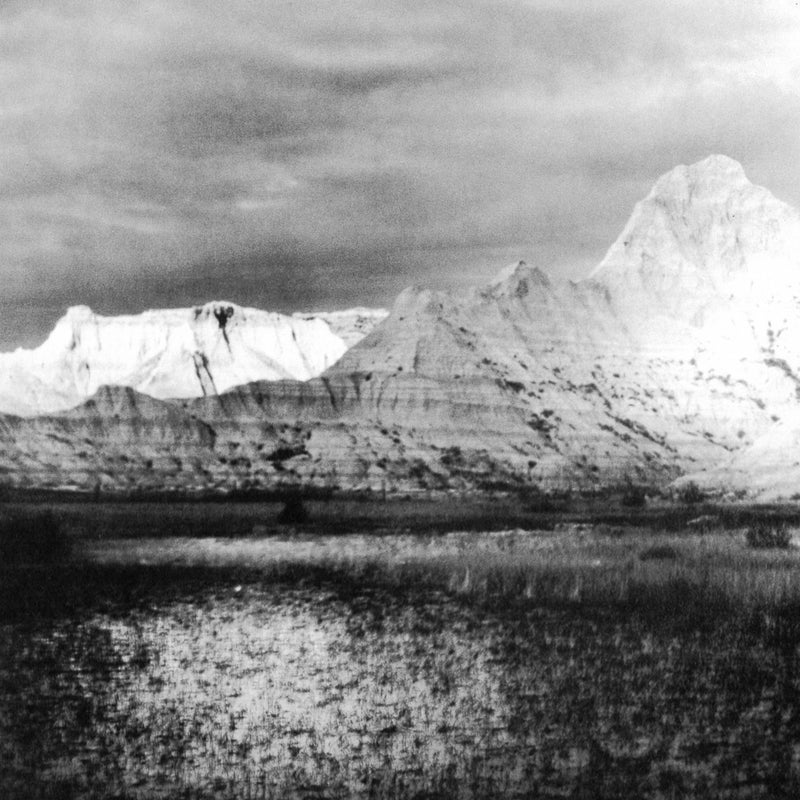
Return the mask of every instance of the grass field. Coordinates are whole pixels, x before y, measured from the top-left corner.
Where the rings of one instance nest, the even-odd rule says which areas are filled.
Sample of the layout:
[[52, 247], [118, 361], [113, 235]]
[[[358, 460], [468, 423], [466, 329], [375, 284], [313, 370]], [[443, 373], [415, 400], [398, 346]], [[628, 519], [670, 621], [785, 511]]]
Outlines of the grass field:
[[[663, 505], [634, 510], [580, 501], [560, 511], [532, 509], [517, 498], [467, 500], [450, 497], [440, 501], [402, 500], [369, 503], [362, 500], [307, 501], [307, 521], [293, 526], [278, 523], [282, 503], [29, 503], [7, 503], [0, 507], [0, 566], [4, 537], [39, 542], [27, 561], [70, 563], [73, 570], [141, 566], [153, 572], [163, 568], [200, 568], [268, 574], [277, 579], [326, 579], [359, 586], [434, 588], [485, 602], [627, 608], [658, 615], [674, 609], [683, 615], [791, 611], [800, 606], [800, 514], [798, 507], [698, 506]], [[787, 548], [754, 548], [748, 545], [747, 530], [765, 523], [785, 530]]]
[[[793, 508], [576, 508], [544, 511], [512, 503], [367, 503], [307, 503], [310, 519], [297, 527], [277, 524], [281, 504], [6, 503], [0, 533], [42, 535], [37, 548], [7, 547], [0, 576], [0, 796], [12, 798], [520, 797], [645, 798], [796, 797], [800, 791], [800, 557]], [[758, 520], [789, 525], [787, 548], [752, 548], [746, 531]]]

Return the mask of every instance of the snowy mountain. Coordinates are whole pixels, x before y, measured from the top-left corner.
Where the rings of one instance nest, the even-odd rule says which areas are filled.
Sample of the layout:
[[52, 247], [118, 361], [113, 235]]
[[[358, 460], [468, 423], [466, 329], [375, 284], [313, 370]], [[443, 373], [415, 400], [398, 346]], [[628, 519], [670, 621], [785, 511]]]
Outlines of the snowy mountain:
[[[519, 262], [507, 268], [485, 286], [444, 293], [411, 287], [399, 296], [388, 318], [355, 344], [316, 379], [247, 383], [224, 392], [214, 371], [217, 392], [194, 390], [197, 399], [161, 404], [121, 388], [106, 389], [70, 413], [28, 420], [0, 418], [0, 471], [16, 484], [87, 487], [99, 479], [117, 489], [158, 487], [223, 489], [238, 486], [306, 485], [399, 490], [598, 487], [633, 481], [664, 484], [684, 474], [701, 475], [722, 485], [734, 472], [744, 484], [751, 452], [777, 472], [792, 454], [781, 455], [781, 442], [798, 440], [800, 389], [800, 214], [749, 181], [738, 163], [719, 155], [677, 168], [657, 180], [601, 263], [584, 281], [554, 281], [542, 269]], [[238, 354], [245, 345], [233, 336], [235, 313], [223, 326], [213, 307], [208, 311], [203, 345], [215, 370], [229, 348]], [[161, 381], [133, 383], [146, 393], [169, 397], [187, 393], [174, 391], [172, 367]]]
[[379, 310], [356, 309], [328, 314], [286, 316], [216, 301], [196, 308], [148, 311], [138, 315], [109, 317], [97, 315], [85, 306], [70, 308], [43, 345], [33, 350], [20, 350], [0, 355], [0, 411], [27, 416], [69, 408], [90, 397], [101, 386], [111, 384], [128, 386], [157, 398], [192, 397], [218, 393], [238, 384], [259, 380], [308, 379], [324, 371], [387, 314]]

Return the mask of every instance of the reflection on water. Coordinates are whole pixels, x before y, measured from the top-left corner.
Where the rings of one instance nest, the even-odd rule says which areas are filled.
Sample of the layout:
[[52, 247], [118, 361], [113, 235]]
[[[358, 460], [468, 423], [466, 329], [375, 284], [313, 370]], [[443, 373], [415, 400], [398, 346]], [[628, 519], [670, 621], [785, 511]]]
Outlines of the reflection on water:
[[434, 592], [401, 600], [374, 592], [346, 598], [331, 591], [250, 583], [222, 584], [136, 608], [96, 610], [78, 619], [4, 625], [0, 647], [0, 794], [6, 797], [293, 797], [525, 796], [646, 797], [793, 796], [800, 762], [797, 683], [793, 655], [738, 640], [729, 632], [669, 634], [639, 627], [630, 620], [580, 617], [566, 612], [486, 613]]

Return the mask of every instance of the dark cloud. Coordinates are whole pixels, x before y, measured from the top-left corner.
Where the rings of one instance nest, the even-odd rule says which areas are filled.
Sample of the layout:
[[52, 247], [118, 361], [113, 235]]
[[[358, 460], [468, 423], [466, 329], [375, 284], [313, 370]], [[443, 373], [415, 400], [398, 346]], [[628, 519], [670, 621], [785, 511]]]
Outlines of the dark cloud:
[[386, 304], [408, 282], [453, 286], [482, 279], [518, 256], [570, 277], [581, 275], [600, 259], [636, 203], [662, 171], [719, 151], [741, 160], [751, 178], [800, 206], [800, 12], [793, 2], [580, 2], [576, 0], [342, 0], [301, 6], [289, 0], [175, 0], [171, 3], [74, 0], [31, 0], [0, 5], [0, 181], [1, 348], [38, 341], [67, 304], [85, 302], [109, 313], [192, 303], [216, 297], [284, 310], [369, 303]]

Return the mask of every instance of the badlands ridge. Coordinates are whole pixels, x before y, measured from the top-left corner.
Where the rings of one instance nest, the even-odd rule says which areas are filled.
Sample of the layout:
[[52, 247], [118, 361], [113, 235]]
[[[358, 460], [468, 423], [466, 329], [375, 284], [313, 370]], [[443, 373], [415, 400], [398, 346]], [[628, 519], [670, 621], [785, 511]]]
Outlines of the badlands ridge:
[[72, 309], [41, 348], [0, 356], [0, 408], [10, 412], [0, 416], [0, 481], [6, 485], [130, 491], [170, 488], [196, 491], [297, 486], [398, 491], [487, 490], [528, 486], [597, 488], [631, 482], [660, 485], [689, 478], [708, 488], [771, 497], [800, 494], [800, 457], [793, 446], [800, 438], [800, 213], [748, 181], [741, 166], [725, 156], [712, 156], [696, 164], [677, 167], [656, 181], [600, 264], [581, 282], [555, 281], [540, 269], [518, 262], [486, 286], [448, 293], [412, 288], [400, 294], [389, 315], [365, 310], [293, 319], [219, 302], [184, 311], [147, 312], [137, 317], [101, 318], [84, 308]]
[[257, 380], [306, 379], [320, 375], [386, 316], [386, 311], [358, 308], [340, 312], [286, 316], [219, 301], [195, 308], [148, 311], [138, 315], [110, 317], [97, 315], [86, 306], [71, 307], [39, 349], [0, 354], [0, 412], [31, 416], [68, 409], [91, 397], [103, 385], [124, 385], [157, 398], [183, 398], [216, 394], [237, 385]]

